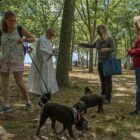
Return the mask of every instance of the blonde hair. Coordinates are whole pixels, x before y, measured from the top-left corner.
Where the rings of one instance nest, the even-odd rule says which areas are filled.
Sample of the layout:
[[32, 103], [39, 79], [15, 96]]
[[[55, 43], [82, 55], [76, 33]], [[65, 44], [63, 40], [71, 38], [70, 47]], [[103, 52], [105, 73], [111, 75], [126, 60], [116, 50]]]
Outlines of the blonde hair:
[[8, 30], [7, 25], [5, 21], [6, 20], [11, 16], [17, 17], [15, 16], [17, 15], [13, 12], [9, 10], [10, 11], [6, 11], [3, 15], [1, 24], [2, 28], [2, 31], [6, 33], [7, 33]]
[[135, 22], [140, 30], [140, 16], [135, 16], [134, 19], [134, 24]]
[[103, 39], [105, 40], [109, 39], [107, 38], [110, 37], [110, 34], [108, 29], [105, 25], [101, 24], [103, 25], [98, 25], [97, 27], [97, 31], [99, 31], [102, 35]]

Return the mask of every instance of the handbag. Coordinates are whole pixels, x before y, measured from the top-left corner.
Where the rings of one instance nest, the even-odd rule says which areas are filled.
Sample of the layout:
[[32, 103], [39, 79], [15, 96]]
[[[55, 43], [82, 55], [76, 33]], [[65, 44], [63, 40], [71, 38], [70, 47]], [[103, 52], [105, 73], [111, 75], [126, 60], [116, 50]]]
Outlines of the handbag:
[[110, 58], [108, 59], [105, 61], [104, 60], [102, 67], [103, 65], [103, 72], [104, 76], [119, 75], [123, 74], [122, 73], [121, 60], [121, 59]]

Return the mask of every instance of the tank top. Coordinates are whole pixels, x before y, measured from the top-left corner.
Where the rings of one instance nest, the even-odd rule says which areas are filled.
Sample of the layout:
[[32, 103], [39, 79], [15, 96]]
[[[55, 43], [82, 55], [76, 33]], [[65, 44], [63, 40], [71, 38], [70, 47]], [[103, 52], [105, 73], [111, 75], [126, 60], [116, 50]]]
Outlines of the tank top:
[[13, 32], [3, 33], [2, 32], [1, 41], [1, 46], [2, 56], [1, 61], [4, 62], [9, 62], [16, 63], [23, 62], [24, 60], [24, 54], [22, 44], [17, 43], [17, 41], [20, 37], [17, 31], [17, 30], [16, 28]]

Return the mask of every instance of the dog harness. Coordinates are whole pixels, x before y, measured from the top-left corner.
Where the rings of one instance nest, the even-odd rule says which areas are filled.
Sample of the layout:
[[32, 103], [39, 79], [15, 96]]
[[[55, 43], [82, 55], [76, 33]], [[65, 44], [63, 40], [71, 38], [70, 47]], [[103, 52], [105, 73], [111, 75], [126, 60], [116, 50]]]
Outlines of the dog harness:
[[77, 108], [73, 108], [73, 114], [75, 122], [75, 124], [79, 123], [81, 119], [80, 116], [79, 112], [75, 109]]

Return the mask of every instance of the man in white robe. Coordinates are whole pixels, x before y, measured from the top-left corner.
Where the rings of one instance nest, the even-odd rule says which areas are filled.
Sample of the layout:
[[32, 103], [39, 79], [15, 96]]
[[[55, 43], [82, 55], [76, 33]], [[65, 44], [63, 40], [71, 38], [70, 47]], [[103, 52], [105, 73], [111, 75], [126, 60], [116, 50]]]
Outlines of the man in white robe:
[[53, 61], [52, 56], [55, 55], [51, 42], [50, 42], [52, 38], [54, 35], [54, 30], [49, 28], [46, 32], [46, 33], [41, 36], [40, 37], [37, 43], [36, 50], [35, 54], [34, 55], [33, 60], [30, 71], [28, 82], [28, 91], [35, 94], [40, 95], [43, 93], [45, 93], [48, 91], [50, 91], [52, 95], [53, 94], [57, 92], [58, 92], [58, 87], [56, 79], [55, 72], [53, 66]]

